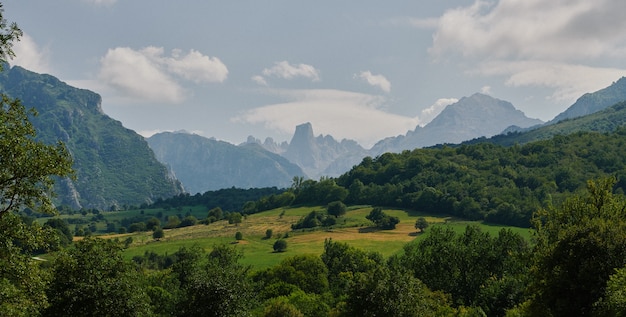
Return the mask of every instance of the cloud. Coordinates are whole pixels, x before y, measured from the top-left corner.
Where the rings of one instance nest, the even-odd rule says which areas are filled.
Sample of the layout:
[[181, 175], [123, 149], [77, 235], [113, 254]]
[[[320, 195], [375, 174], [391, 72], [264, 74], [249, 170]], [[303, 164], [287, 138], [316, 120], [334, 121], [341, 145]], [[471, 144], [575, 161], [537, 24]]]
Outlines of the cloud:
[[257, 75], [253, 76], [250, 78], [256, 83], [263, 86], [268, 86], [268, 84], [266, 80], [263, 76]]
[[550, 1], [538, 0], [519, 1], [515, 0], [502, 0], [497, 2], [477, 0], [470, 7], [461, 7], [447, 11], [440, 19], [430, 51], [433, 55], [438, 56], [448, 53], [460, 53], [465, 56], [487, 56], [487, 58], [547, 59], [554, 60], [578, 60], [586, 58], [596, 58], [606, 56], [626, 56], [626, 20], [621, 17], [626, 9], [626, 2], [619, 0], [601, 0], [597, 1], [577, 0], [554, 0]]
[[376, 142], [385, 137], [404, 134], [409, 130], [413, 130], [419, 124], [419, 119], [387, 113], [381, 109], [386, 99], [380, 96], [337, 90], [326, 89], [322, 90], [270, 90], [270, 93], [280, 96], [287, 100], [287, 102], [268, 105], [247, 111], [236, 117], [230, 121], [251, 124], [262, 124], [267, 128], [286, 134], [292, 134], [297, 124], [311, 121], [316, 133], [329, 134], [338, 139], [346, 138], [355, 140], [365, 147], [370, 147]]
[[164, 60], [167, 65], [168, 70], [188, 80], [198, 83], [204, 82], [209, 83], [222, 82], [226, 80], [228, 73], [228, 69], [218, 58], [206, 56], [197, 51], [192, 49], [187, 55], [183, 56], [180, 55], [180, 50], [174, 50], [172, 55], [173, 56]]
[[206, 56], [192, 49], [187, 55], [181, 55], [181, 50], [173, 50], [171, 56], [165, 56], [163, 48], [150, 46], [137, 51], [127, 47], [111, 48], [101, 60], [101, 68], [98, 76], [101, 81], [120, 92], [137, 99], [154, 102], [179, 103], [185, 100], [187, 92], [178, 82], [174, 76], [197, 83], [206, 83], [223, 82], [228, 74], [228, 69], [218, 58]]
[[52, 73], [52, 70], [49, 64], [49, 50], [45, 48], [43, 49], [39, 47], [32, 37], [25, 33], [24, 33], [20, 41], [16, 43], [13, 49], [16, 57], [8, 62], [13, 65], [18, 65], [32, 71], [40, 73]]
[[276, 62], [274, 66], [270, 68], [266, 68], [262, 71], [263, 75], [271, 77], [275, 77], [285, 79], [292, 79], [300, 77], [307, 78], [313, 81], [320, 81], [319, 72], [315, 67], [307, 64], [302, 64], [292, 65], [286, 61], [282, 61], [280, 62]]
[[116, 3], [118, 1], [116, 0], [82, 0], [83, 2], [96, 5], [97, 6], [110, 6]]
[[377, 87], [384, 91], [385, 92], [389, 93], [391, 89], [391, 84], [387, 78], [385, 76], [381, 75], [374, 75], [369, 71], [363, 71], [357, 76], [360, 78], [364, 80], [369, 84], [372, 86]]
[[481, 88], [481, 93], [489, 95], [491, 92], [491, 86], [487, 85]]
[[555, 0], [551, 1], [535, 0], [522, 1], [512, 0], [489, 1], [477, 0], [471, 5], [446, 11], [439, 19], [429, 52], [437, 60], [461, 57], [460, 65], [470, 65], [467, 74], [487, 76], [504, 76], [506, 85], [514, 87], [527, 86], [546, 87], [554, 91], [549, 99], [565, 102], [571, 102], [584, 93], [597, 90], [622, 77], [626, 71], [610, 65], [625, 65], [623, 60], [626, 56], [626, 19], [620, 18], [626, 9], [626, 2], [619, 0]]
[[626, 69], [590, 67], [590, 66], [538, 61], [523, 61], [511, 62], [495, 61], [483, 63], [479, 68], [474, 71], [484, 75], [492, 76], [503, 75], [507, 76], [505, 84], [512, 87], [529, 86], [540, 86], [554, 88], [554, 93], [548, 98], [558, 101], [569, 101], [574, 100], [583, 94], [589, 92], [593, 92], [603, 88], [609, 85], [626, 74]]
[[458, 101], [458, 99], [454, 98], [442, 98], [437, 100], [434, 104], [427, 108], [422, 110], [420, 116], [419, 115], [420, 121], [419, 125], [423, 126], [427, 124], [431, 121], [442, 112], [445, 107]]

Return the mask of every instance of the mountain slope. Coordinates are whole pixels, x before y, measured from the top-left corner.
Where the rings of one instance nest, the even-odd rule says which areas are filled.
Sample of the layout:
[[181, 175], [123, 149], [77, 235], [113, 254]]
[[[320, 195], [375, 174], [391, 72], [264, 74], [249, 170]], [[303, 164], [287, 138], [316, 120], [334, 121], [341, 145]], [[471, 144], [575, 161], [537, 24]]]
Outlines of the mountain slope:
[[298, 167], [279, 155], [269, 152], [257, 144], [246, 144], [238, 146], [225, 142], [185, 133], [174, 133], [166, 132], [153, 135], [146, 140], [155, 153], [157, 158], [169, 167], [190, 193], [195, 193], [231, 187], [247, 188], [262, 187], [290, 187], [294, 176], [304, 176], [303, 171]]
[[546, 124], [556, 123], [563, 120], [588, 115], [604, 109], [617, 103], [626, 100], [626, 77], [622, 77], [618, 81], [607, 87], [593, 93], [587, 93], [582, 96], [571, 106]]
[[517, 132], [499, 135], [488, 138], [479, 138], [462, 143], [465, 144], [471, 144], [487, 142], [507, 146], [518, 144], [523, 144], [536, 141], [549, 139], [557, 135], [567, 135], [579, 132], [600, 132], [605, 133], [614, 131], [620, 127], [626, 125], [626, 100], [605, 109], [591, 114], [571, 119], [567, 119], [548, 125], [543, 126], [524, 132]]
[[38, 138], [47, 143], [64, 142], [73, 157], [76, 180], [65, 179], [58, 181], [55, 189], [58, 195], [58, 204], [71, 206], [73, 208], [88, 208], [107, 209], [112, 206], [133, 205], [152, 202], [158, 198], [167, 198], [182, 192], [182, 188], [178, 182], [169, 176], [166, 168], [157, 161], [144, 139], [133, 131], [123, 127], [121, 123], [105, 115], [100, 107], [102, 97], [90, 91], [71, 87], [52, 76], [34, 73], [17, 66], [11, 68], [7, 66], [0, 76], [0, 91], [14, 98], [19, 98], [27, 108], [35, 108], [39, 115], [30, 119], [37, 130]]
[[457, 102], [446, 107], [438, 116], [425, 126], [409, 132], [405, 135], [385, 139], [377, 143], [371, 150], [373, 156], [386, 152], [397, 152], [444, 143], [457, 143], [482, 136], [492, 136], [497, 134], [512, 125], [527, 127], [540, 124], [540, 120], [526, 117], [523, 112], [516, 110], [511, 103], [478, 93], [468, 97], [462, 98]]

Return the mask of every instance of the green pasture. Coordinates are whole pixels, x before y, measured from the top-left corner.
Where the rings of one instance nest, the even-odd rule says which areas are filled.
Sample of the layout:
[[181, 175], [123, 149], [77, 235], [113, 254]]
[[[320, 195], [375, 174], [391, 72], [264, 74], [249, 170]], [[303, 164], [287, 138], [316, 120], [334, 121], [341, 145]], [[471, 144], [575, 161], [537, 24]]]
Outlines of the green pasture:
[[[428, 215], [396, 209], [384, 209], [385, 213], [401, 218], [396, 230], [377, 230], [371, 227], [371, 223], [365, 218], [372, 208], [368, 206], [358, 206], [350, 208], [345, 216], [339, 218], [336, 226], [329, 229], [306, 230], [294, 232], [290, 230], [290, 225], [313, 210], [324, 210], [319, 206], [312, 207], [280, 208], [247, 216], [241, 224], [236, 225], [221, 221], [207, 225], [198, 225], [190, 227], [166, 230], [164, 239], [155, 242], [151, 232], [106, 236], [113, 238], [117, 237], [122, 241], [129, 236], [133, 238], [133, 242], [123, 255], [129, 259], [149, 251], [159, 254], [173, 254], [181, 247], [197, 245], [209, 252], [215, 245], [227, 244], [243, 252], [242, 264], [251, 265], [254, 270], [267, 268], [275, 265], [287, 257], [306, 254], [321, 255], [325, 239], [342, 242], [363, 250], [378, 252], [387, 257], [400, 252], [405, 244], [424, 238], [433, 226], [448, 226], [460, 233], [464, 231], [467, 225], [479, 225], [481, 229], [495, 235], [503, 228], [508, 228], [528, 239], [532, 236], [530, 229], [492, 225], [479, 222], [464, 221], [437, 215]], [[288, 245], [286, 252], [278, 253], [273, 252], [273, 244], [277, 238], [284, 238], [285, 234]], [[423, 233], [417, 233], [413, 225], [418, 217], [425, 217], [430, 225]], [[269, 240], [264, 238], [266, 229], [272, 229], [274, 234]], [[237, 231], [243, 232], [243, 240], [236, 242], [234, 236]]]

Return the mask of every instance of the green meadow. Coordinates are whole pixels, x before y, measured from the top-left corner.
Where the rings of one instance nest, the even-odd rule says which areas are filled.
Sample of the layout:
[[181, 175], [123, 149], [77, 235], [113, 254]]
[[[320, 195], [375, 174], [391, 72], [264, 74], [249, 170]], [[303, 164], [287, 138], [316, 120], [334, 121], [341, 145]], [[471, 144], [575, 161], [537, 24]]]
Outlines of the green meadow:
[[[320, 255], [323, 251], [325, 239], [343, 242], [363, 250], [378, 252], [387, 257], [402, 252], [403, 245], [424, 238], [433, 226], [449, 226], [458, 232], [464, 231], [467, 225], [478, 225], [485, 231], [495, 235], [503, 228], [508, 228], [528, 239], [532, 236], [530, 229], [511, 227], [459, 220], [454, 218], [423, 214], [397, 209], [384, 209], [385, 213], [399, 218], [400, 222], [394, 230], [379, 230], [372, 227], [372, 223], [365, 218], [372, 208], [368, 206], [358, 206], [350, 207], [345, 215], [337, 219], [337, 225], [331, 228], [311, 230], [291, 230], [291, 225], [313, 210], [324, 210], [320, 205], [312, 207], [280, 208], [248, 216], [239, 224], [230, 224], [226, 221], [219, 221], [208, 225], [202, 224], [188, 227], [165, 230], [165, 237], [157, 241], [152, 239], [152, 231], [128, 234], [114, 234], [101, 236], [107, 238], [117, 238], [122, 241], [131, 237], [133, 241], [123, 254], [129, 258], [143, 254], [148, 251], [160, 254], [173, 254], [180, 248], [196, 245], [209, 251], [218, 244], [228, 244], [243, 252], [242, 264], [251, 265], [254, 270], [267, 268], [275, 265], [285, 258], [295, 255], [309, 254]], [[430, 224], [424, 233], [419, 233], [414, 227], [415, 221], [420, 217], [425, 217]], [[279, 253], [273, 252], [273, 243], [280, 238], [286, 240], [288, 244], [287, 251]], [[273, 231], [273, 237], [266, 240], [265, 235], [267, 228]], [[241, 232], [244, 238], [239, 241], [234, 240], [236, 232]]]

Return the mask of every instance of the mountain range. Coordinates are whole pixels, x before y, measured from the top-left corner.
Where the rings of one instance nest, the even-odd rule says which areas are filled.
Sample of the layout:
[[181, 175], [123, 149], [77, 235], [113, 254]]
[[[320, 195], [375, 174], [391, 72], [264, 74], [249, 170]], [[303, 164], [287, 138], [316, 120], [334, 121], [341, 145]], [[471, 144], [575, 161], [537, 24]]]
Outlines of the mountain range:
[[6, 68], [0, 75], [0, 91], [12, 97], [21, 99], [27, 108], [34, 107], [40, 115], [31, 119], [41, 140], [50, 144], [60, 140], [66, 144], [74, 160], [77, 179], [63, 179], [57, 182], [58, 203], [76, 208], [101, 208], [148, 203], [160, 198], [173, 196], [183, 192], [196, 193], [223, 188], [280, 187], [289, 187], [295, 177], [306, 177], [314, 179], [324, 176], [339, 176], [360, 162], [367, 156], [375, 157], [385, 152], [397, 152], [441, 144], [488, 142], [506, 144], [523, 143], [556, 135], [584, 130], [606, 131], [626, 122], [626, 105], [618, 103], [626, 100], [626, 78], [622, 78], [607, 88], [581, 96], [572, 106], [547, 123], [527, 117], [508, 102], [477, 93], [448, 106], [431, 122], [405, 134], [381, 140], [370, 149], [365, 149], [353, 140], [336, 140], [330, 135], [315, 135], [311, 123], [298, 124], [290, 142], [277, 143], [269, 137], [262, 142], [251, 135], [245, 143], [237, 145], [183, 132], [173, 133], [160, 133], [146, 139], [104, 114], [100, 107], [101, 97], [91, 91], [74, 88], [49, 75], [36, 74], [19, 67]]
[[153, 135], [146, 140], [155, 153], [157, 159], [167, 165], [172, 172], [184, 185], [186, 191], [193, 194], [213, 190], [232, 187], [245, 188], [277, 187], [284, 188], [290, 186], [294, 176], [306, 176], [301, 168], [279, 155], [266, 150], [261, 145], [254, 143], [248, 143], [238, 146], [222, 141], [206, 138], [198, 135], [181, 132], [175, 133], [166, 132]]
[[0, 75], [0, 91], [11, 97], [20, 99], [26, 108], [34, 108], [40, 115], [30, 118], [36, 130], [38, 139], [50, 144], [62, 141], [68, 149], [74, 162], [75, 179], [65, 178], [56, 182], [57, 204], [69, 206], [74, 209], [87, 208], [107, 209], [152, 202], [159, 198], [166, 198], [183, 192], [180, 182], [171, 176], [168, 171], [156, 158], [143, 137], [104, 114], [101, 108], [101, 96], [93, 92], [72, 87], [52, 76], [34, 73], [18, 66], [10, 67], [6, 64], [4, 70]]

